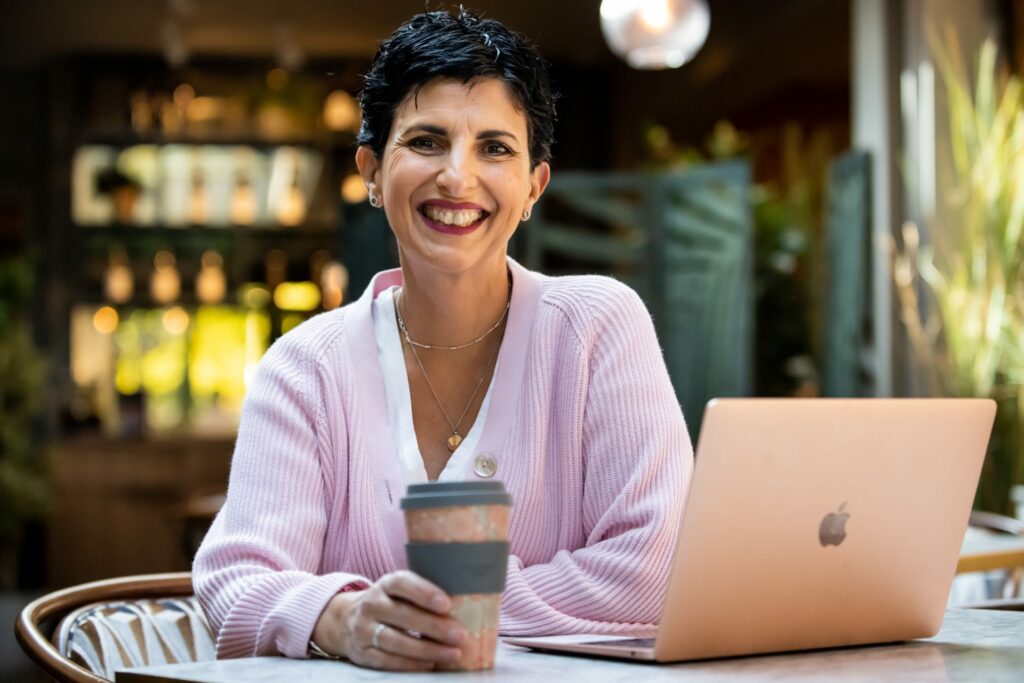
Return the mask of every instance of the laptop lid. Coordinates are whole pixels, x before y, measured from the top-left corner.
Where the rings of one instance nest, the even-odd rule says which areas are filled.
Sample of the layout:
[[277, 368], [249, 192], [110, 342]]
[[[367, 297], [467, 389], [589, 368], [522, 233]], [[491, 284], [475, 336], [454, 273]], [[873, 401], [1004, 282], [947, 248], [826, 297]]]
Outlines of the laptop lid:
[[678, 540], [653, 658], [668, 661], [894, 641], [931, 636], [939, 630], [995, 415], [995, 403], [987, 399], [720, 399], [708, 404], [697, 449], [694, 476]]

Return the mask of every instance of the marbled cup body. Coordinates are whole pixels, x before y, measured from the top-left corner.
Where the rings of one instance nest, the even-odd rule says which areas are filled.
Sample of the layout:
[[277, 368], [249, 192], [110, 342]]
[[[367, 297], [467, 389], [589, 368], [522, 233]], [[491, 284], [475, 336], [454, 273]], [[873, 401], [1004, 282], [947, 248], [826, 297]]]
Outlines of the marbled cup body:
[[[491, 542], [506, 542], [508, 535], [509, 504], [469, 504], [440, 507], [424, 507], [404, 510], [409, 544], [469, 544]], [[497, 642], [501, 593], [464, 593], [452, 592], [451, 597], [453, 605], [451, 616], [467, 630], [470, 638], [460, 646], [462, 657], [449, 665], [439, 665], [437, 669], [454, 670], [473, 670], [493, 668]]]

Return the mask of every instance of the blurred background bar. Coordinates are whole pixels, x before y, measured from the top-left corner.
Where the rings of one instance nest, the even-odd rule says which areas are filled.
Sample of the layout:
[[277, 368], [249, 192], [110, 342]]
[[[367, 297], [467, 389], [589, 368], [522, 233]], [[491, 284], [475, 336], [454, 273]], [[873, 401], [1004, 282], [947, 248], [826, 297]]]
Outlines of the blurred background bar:
[[[715, 396], [984, 395], [1000, 400], [997, 430], [979, 494], [979, 509], [1023, 515], [1024, 307], [1019, 230], [1024, 202], [1024, 116], [1016, 77], [1024, 63], [1024, 0], [835, 0], [639, 0], [635, 2], [482, 0], [470, 5], [534, 39], [549, 60], [560, 97], [551, 189], [510, 245], [514, 258], [548, 274], [603, 273], [626, 281], [648, 302], [686, 420], [696, 437], [705, 401]], [[334, 0], [76, 0], [5, 3], [0, 28], [0, 600], [0, 619], [13, 620], [12, 606], [47, 588], [131, 573], [185, 570], [222, 497], [247, 381], [268, 346], [303, 320], [357, 297], [375, 272], [398, 264], [396, 248], [381, 211], [371, 210], [353, 159], [361, 77], [379, 41], [424, 5], [390, 0], [364, 5]], [[0, 678], [21, 665], [0, 640]], [[977, 271], [978, 253], [1000, 268]]]

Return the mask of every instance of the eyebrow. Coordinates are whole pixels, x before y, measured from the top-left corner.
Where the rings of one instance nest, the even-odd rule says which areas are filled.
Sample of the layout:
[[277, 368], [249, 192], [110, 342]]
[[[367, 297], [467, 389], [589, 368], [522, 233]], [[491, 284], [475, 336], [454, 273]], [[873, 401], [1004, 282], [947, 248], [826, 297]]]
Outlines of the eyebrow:
[[[416, 124], [406, 129], [403, 133], [403, 138], [411, 133], [419, 131], [441, 136], [447, 136], [447, 131], [439, 126], [428, 124]], [[506, 137], [514, 141], [518, 142], [518, 138], [513, 133], [498, 129], [483, 130], [477, 134], [477, 140], [482, 139]]]

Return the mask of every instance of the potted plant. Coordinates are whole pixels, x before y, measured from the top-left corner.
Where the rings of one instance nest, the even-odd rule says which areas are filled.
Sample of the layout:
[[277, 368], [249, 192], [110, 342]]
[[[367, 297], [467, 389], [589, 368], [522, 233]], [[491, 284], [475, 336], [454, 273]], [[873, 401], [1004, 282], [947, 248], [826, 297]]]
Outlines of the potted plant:
[[3, 380], [0, 384], [0, 586], [13, 586], [16, 582], [16, 562], [23, 526], [27, 521], [39, 519], [45, 514], [48, 495], [45, 459], [40, 447], [35, 428], [36, 413], [46, 374], [45, 363], [41, 354], [33, 345], [23, 313], [31, 288], [31, 272], [25, 259], [0, 260], [0, 376]]

